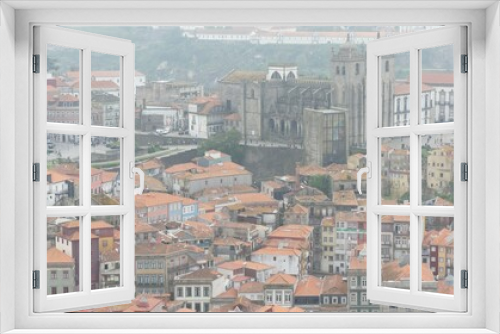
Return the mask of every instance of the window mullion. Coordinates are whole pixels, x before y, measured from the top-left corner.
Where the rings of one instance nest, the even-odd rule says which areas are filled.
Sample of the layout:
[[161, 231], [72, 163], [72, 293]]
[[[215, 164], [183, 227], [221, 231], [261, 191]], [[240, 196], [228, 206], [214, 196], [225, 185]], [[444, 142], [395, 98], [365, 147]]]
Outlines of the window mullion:
[[419, 267], [418, 234], [418, 218], [413, 211], [420, 202], [421, 186], [420, 182], [421, 178], [420, 168], [419, 137], [415, 134], [414, 129], [419, 123], [419, 116], [420, 86], [419, 51], [415, 47], [410, 50], [410, 126], [411, 130], [410, 137], [410, 207], [411, 209], [410, 220], [410, 290], [412, 294], [418, 291], [419, 277], [420, 271]]
[[83, 57], [81, 74], [82, 88], [80, 100], [81, 104], [82, 124], [88, 131], [83, 135], [81, 148], [82, 152], [80, 165], [82, 170], [81, 187], [83, 205], [90, 210], [83, 216], [81, 229], [84, 229], [80, 239], [81, 259], [82, 267], [80, 273], [81, 278], [83, 282], [82, 291], [86, 294], [90, 294], [91, 290], [92, 274], [91, 251], [91, 216], [90, 212], [91, 202], [91, 135], [90, 131], [91, 119], [91, 49], [85, 48], [82, 53]]

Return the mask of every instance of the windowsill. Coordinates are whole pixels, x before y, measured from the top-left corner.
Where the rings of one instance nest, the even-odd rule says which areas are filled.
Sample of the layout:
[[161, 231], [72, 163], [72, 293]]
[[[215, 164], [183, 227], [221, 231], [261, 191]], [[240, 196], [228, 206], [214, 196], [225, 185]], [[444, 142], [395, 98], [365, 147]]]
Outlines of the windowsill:
[[[485, 334], [494, 334], [495, 332], [485, 329], [425, 329], [421, 330], [411, 329], [320, 329], [300, 330], [284, 329], [259, 329], [258, 334], [328, 334], [403, 334]], [[121, 329], [97, 330], [84, 330], [80, 329], [66, 330], [45, 330], [30, 329], [28, 330], [14, 330], [6, 332], [5, 334], [96, 334], [178, 334], [196, 334], [200, 333], [207, 334], [253, 334], [257, 330], [243, 329], [234, 330], [227, 329], [205, 330], [191, 330], [187, 329], [177, 330], [153, 329], [139, 330], [131, 329], [127, 330]]]

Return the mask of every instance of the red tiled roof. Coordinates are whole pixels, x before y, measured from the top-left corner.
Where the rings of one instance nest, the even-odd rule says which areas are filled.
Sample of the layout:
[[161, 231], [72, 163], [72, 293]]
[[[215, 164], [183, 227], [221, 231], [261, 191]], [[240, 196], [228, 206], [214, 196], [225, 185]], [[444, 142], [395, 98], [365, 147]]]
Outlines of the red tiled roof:
[[454, 72], [437, 71], [423, 70], [422, 73], [422, 82], [429, 85], [434, 85], [438, 86], [442, 84], [443, 85], [453, 85], [454, 81]]
[[47, 264], [63, 263], [70, 264], [71, 264], [75, 262], [73, 258], [63, 252], [59, 250], [54, 247], [53, 247], [47, 250]]
[[262, 293], [264, 290], [264, 283], [260, 282], [248, 282], [239, 287], [239, 292], [240, 294], [245, 293]]
[[319, 296], [321, 291], [322, 281], [318, 278], [312, 275], [310, 275], [303, 278], [303, 279], [299, 281], [295, 290], [295, 296]]
[[294, 285], [298, 279], [294, 276], [282, 273], [278, 273], [268, 278], [265, 283], [267, 285]]

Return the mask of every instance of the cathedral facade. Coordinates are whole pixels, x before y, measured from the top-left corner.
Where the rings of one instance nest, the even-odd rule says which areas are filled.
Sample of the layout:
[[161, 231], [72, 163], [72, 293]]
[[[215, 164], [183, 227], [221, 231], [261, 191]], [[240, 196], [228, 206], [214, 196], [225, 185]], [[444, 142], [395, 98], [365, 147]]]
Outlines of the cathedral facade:
[[[228, 112], [238, 113], [241, 118], [240, 132], [246, 140], [253, 140], [284, 143], [292, 145], [301, 145], [306, 148], [311, 140], [305, 136], [304, 109], [319, 109], [324, 110], [341, 108], [346, 114], [346, 129], [347, 155], [354, 151], [363, 151], [366, 147], [366, 47], [351, 43], [349, 39], [336, 50], [332, 49], [331, 60], [331, 79], [327, 80], [304, 78], [300, 76], [297, 66], [293, 64], [270, 64], [267, 71], [249, 71], [233, 70], [219, 81], [219, 94]], [[391, 99], [394, 83], [393, 60], [388, 56], [387, 70], [381, 72], [381, 86], [384, 101], [381, 106], [382, 114], [392, 120], [391, 111], [394, 107]], [[318, 161], [306, 161], [310, 163], [321, 163]]]

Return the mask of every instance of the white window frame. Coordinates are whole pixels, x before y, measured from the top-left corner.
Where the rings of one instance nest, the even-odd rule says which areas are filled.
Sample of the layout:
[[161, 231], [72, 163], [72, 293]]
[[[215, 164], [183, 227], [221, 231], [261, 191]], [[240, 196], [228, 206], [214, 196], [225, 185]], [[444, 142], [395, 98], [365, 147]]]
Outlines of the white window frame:
[[[40, 164], [40, 181], [33, 184], [34, 211], [34, 256], [33, 265], [40, 273], [40, 277], [46, 277], [47, 267], [46, 251], [47, 245], [47, 229], [45, 224], [47, 217], [79, 217], [80, 241], [79, 245], [80, 269], [80, 290], [70, 294], [61, 294], [48, 296], [47, 285], [41, 283], [40, 288], [35, 290], [34, 308], [36, 312], [43, 312], [87, 308], [87, 305], [109, 304], [110, 302], [125, 303], [134, 298], [134, 248], [125, 245], [134, 245], [134, 185], [129, 175], [129, 162], [134, 162], [134, 118], [131, 114], [134, 101], [133, 82], [135, 47], [130, 41], [83, 32], [76, 32], [65, 28], [42, 25], [34, 27], [34, 52], [40, 55], [39, 73], [33, 76], [34, 92], [33, 96], [34, 124], [39, 124], [34, 129], [34, 161]], [[81, 85], [80, 97], [84, 97], [80, 109], [80, 122], [76, 124], [47, 123], [47, 93], [46, 89], [48, 45], [56, 45], [78, 50], [80, 61], [80, 82], [86, 83]], [[80, 136], [80, 205], [63, 207], [47, 206], [45, 196], [47, 192], [47, 184], [43, 176], [47, 174], [47, 133], [64, 133]], [[90, 82], [91, 73], [90, 62], [92, 52], [111, 54], [115, 55], [120, 63], [122, 82], [129, 83], [120, 87], [122, 97], [120, 101], [122, 113], [119, 126], [113, 128], [91, 125], [91, 111], [88, 107], [91, 93]], [[120, 287], [91, 290], [91, 215], [111, 215], [120, 217], [120, 233], [122, 242], [120, 244]], [[91, 136], [101, 136], [119, 138], [121, 147], [121, 194], [120, 205], [110, 206], [96, 206], [90, 204], [91, 164]]]
[[[136, 327], [139, 323], [150, 327], [173, 333], [175, 328], [189, 328], [198, 333], [221, 332], [220, 328], [255, 328], [256, 323], [270, 329], [283, 328], [284, 324], [294, 329], [327, 329], [333, 333], [347, 329], [354, 333], [386, 333], [392, 328], [398, 333], [409, 333], [411, 328], [420, 328], [422, 332], [443, 333], [458, 332], [461, 327], [468, 333], [489, 333], [500, 329], [498, 297], [499, 259], [500, 247], [498, 243], [499, 227], [492, 223], [500, 220], [500, 175], [495, 171], [500, 162], [500, 153], [496, 148], [500, 139], [500, 120], [497, 111], [500, 107], [499, 61], [500, 53], [498, 43], [500, 36], [498, 3], [489, 2], [450, 2], [434, 1], [431, 9], [428, 2], [371, 2], [369, 8], [365, 2], [333, 2], [326, 3], [298, 1], [234, 2], [218, 6], [212, 1], [196, 4], [198, 11], [188, 4], [170, 3], [145, 3], [141, 6], [164, 6], [152, 10], [116, 9], [125, 5], [100, 0], [99, 7], [115, 8], [102, 17], [90, 8], [96, 3], [57, 2], [56, 6], [69, 6], [80, 10], [39, 10], [52, 6], [46, 2], [25, 2], [8, 1], [1, 4], [0, 49], [0, 86], [2, 93], [0, 100], [0, 149], [4, 162], [0, 166], [0, 183], [3, 189], [16, 189], [14, 199], [9, 191], [0, 192], [0, 247], [1, 331], [16, 329], [16, 333], [38, 333], [37, 329], [50, 329], [49, 333], [72, 333], [71, 328], [102, 328], [97, 333], [109, 333]], [[468, 261], [471, 274], [468, 292], [470, 309], [466, 314], [445, 313], [429, 314], [379, 314], [375, 316], [356, 314], [307, 314], [291, 317], [284, 314], [275, 314], [271, 317], [258, 314], [240, 314], [236, 315], [208, 314], [193, 322], [191, 317], [174, 314], [37, 314], [32, 313], [31, 266], [26, 259], [31, 252], [32, 236], [32, 213], [25, 208], [30, 207], [31, 182], [29, 178], [31, 165], [29, 155], [32, 129], [31, 106], [26, 96], [30, 94], [30, 65], [31, 25], [36, 24], [142, 25], [167, 24], [177, 25], [201, 23], [209, 25], [232, 24], [252, 25], [257, 23], [280, 24], [348, 25], [357, 22], [368, 25], [431, 24], [464, 24], [469, 26], [470, 63], [469, 68], [474, 74], [469, 77], [469, 108], [475, 116], [468, 129], [472, 134], [469, 178], [475, 181], [470, 183], [469, 219], [474, 223], [474, 233], [470, 234], [471, 257]], [[15, 12], [13, 7], [35, 8]], [[487, 268], [484, 262], [487, 247], [489, 251]], [[493, 173], [485, 183], [485, 170]], [[493, 142], [486, 142], [486, 131]], [[486, 219], [485, 204], [490, 208]], [[356, 326], [357, 332], [352, 326], [354, 318]], [[14, 109], [16, 118], [11, 117]], [[484, 155], [485, 147], [489, 153]]]
[[[397, 306], [413, 305], [417, 308], [427, 310], [441, 310], [464, 312], [467, 308], [467, 290], [461, 288], [460, 276], [461, 270], [467, 270], [467, 248], [459, 246], [467, 243], [467, 193], [468, 183], [460, 180], [461, 163], [468, 163], [467, 154], [467, 144], [468, 136], [466, 128], [467, 102], [467, 76], [472, 74], [461, 73], [461, 55], [466, 54], [466, 28], [456, 25], [405, 35], [396, 36], [371, 42], [367, 47], [367, 146], [367, 160], [371, 165], [371, 177], [367, 182], [367, 255], [368, 297], [372, 302]], [[427, 124], [422, 124], [420, 106], [421, 51], [445, 45], [453, 45], [453, 56], [454, 90], [459, 92], [455, 113], [454, 122]], [[450, 295], [420, 291], [421, 269], [421, 255], [423, 232], [421, 219], [426, 216], [431, 217], [454, 217], [454, 257], [456, 261], [454, 271], [454, 294]], [[422, 169], [420, 153], [420, 137], [428, 134], [452, 134], [454, 146], [454, 206], [448, 207], [426, 206], [421, 204], [421, 191]], [[382, 124], [382, 114], [379, 107], [381, 89], [379, 85], [383, 56], [408, 52], [410, 64], [410, 88], [411, 122], [409, 126], [386, 126]], [[408, 137], [410, 147], [410, 205], [382, 205], [381, 165], [380, 148], [382, 138]], [[410, 216], [410, 225], [403, 223], [395, 224], [394, 229], [398, 234], [406, 232], [410, 226], [411, 238], [405, 236], [395, 237], [395, 245], [399, 244], [404, 248], [410, 244], [410, 289], [402, 289], [383, 287], [381, 280], [381, 220], [383, 215], [399, 215]]]

